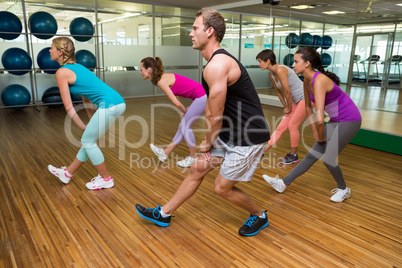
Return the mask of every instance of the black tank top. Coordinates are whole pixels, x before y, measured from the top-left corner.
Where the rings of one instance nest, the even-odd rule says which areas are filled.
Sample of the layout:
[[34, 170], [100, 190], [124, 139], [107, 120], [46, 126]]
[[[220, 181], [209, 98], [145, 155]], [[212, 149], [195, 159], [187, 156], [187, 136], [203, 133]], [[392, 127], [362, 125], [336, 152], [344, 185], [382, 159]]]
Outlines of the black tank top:
[[[269, 127], [263, 113], [259, 97], [245, 67], [233, 56], [223, 49], [219, 49], [213, 53], [211, 59], [218, 54], [224, 54], [234, 59], [237, 63], [241, 71], [241, 74], [238, 80], [232, 85], [227, 87], [227, 92], [225, 105], [223, 115], [223, 123], [221, 131], [219, 135], [222, 141], [229, 145], [236, 146], [249, 146], [266, 142], [270, 139]], [[202, 75], [202, 84], [208, 96], [209, 96], [209, 87]]]

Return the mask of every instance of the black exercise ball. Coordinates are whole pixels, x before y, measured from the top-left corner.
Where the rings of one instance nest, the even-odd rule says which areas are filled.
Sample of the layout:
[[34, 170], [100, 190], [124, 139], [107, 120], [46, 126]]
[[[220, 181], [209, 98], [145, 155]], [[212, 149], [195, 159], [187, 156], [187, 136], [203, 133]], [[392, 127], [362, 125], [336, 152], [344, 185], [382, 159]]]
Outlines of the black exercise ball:
[[71, 34], [74, 39], [82, 42], [90, 40], [93, 36], [94, 32], [94, 27], [91, 21], [87, 19], [82, 17], [78, 17], [71, 21], [69, 28]]

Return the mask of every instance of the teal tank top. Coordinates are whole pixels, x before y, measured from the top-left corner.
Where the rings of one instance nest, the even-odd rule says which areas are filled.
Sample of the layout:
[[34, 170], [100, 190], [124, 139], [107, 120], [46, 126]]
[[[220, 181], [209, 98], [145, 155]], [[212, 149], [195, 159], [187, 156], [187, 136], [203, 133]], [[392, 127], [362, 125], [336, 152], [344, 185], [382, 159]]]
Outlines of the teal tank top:
[[77, 64], [67, 64], [61, 67], [69, 69], [76, 74], [76, 81], [69, 86], [70, 94], [81, 95], [87, 98], [93, 102], [97, 107], [102, 108], [109, 108], [119, 104], [125, 103], [125, 102], [121, 95], [101, 80], [93, 73], [87, 68], [80, 64], [76, 63]]

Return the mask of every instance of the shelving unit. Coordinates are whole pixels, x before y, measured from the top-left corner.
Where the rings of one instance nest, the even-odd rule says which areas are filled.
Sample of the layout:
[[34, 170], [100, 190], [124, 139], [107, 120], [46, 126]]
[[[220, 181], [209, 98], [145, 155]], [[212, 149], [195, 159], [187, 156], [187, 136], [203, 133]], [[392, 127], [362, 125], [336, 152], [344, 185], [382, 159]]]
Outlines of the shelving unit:
[[[71, 38], [74, 42], [76, 46], [76, 52], [83, 48], [89, 50], [95, 55], [96, 61], [96, 65], [94, 71], [99, 78], [104, 69], [99, 66], [101, 62], [100, 57], [99, 41], [100, 35], [98, 34], [97, 12], [92, 10], [88, 10], [91, 14], [91, 21], [94, 26], [94, 35], [80, 35], [80, 37], [92, 37], [90, 43], [77, 41], [68, 30], [61, 30], [63, 28], [59, 26], [56, 34], [49, 34], [51, 37], [47, 39], [38, 39], [33, 35], [38, 33], [32, 33], [28, 27], [29, 19], [27, 16], [28, 13], [26, 9], [29, 4], [21, 0], [22, 17], [18, 16], [23, 26], [21, 33], [11, 32], [0, 32], [0, 34], [4, 33], [11, 34], [18, 34], [19, 36], [12, 40], [8, 40], [0, 41], [0, 57], [8, 48], [17, 47], [26, 51], [32, 60], [32, 65], [30, 69], [16, 70], [7, 69], [3, 66], [0, 70], [0, 95], [4, 88], [10, 85], [15, 84], [21, 85], [25, 87], [30, 91], [31, 97], [30, 103], [26, 105], [22, 105], [6, 106], [1, 100], [0, 108], [33, 107], [39, 111], [41, 106], [50, 104], [42, 102], [42, 96], [45, 90], [51, 87], [58, 87], [54, 75], [44, 72], [37, 63], [37, 57], [39, 52], [43, 49], [51, 46], [51, 40], [56, 37], [66, 36]], [[10, 73], [10, 71], [29, 71], [25, 75], [18, 76]], [[68, 34], [64, 34], [64, 32], [68, 31]], [[42, 35], [46, 35], [46, 33], [40, 33]], [[25, 40], [21, 41], [21, 36]], [[46, 69], [46, 71], [51, 70], [55, 69]]]

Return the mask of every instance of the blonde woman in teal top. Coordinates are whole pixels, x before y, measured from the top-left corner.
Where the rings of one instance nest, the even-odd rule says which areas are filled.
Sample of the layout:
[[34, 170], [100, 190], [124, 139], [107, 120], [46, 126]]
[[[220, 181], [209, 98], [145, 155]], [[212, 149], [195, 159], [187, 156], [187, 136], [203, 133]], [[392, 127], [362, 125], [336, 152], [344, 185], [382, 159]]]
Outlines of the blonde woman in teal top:
[[[107, 170], [104, 157], [97, 144], [98, 139], [105, 134], [108, 129], [116, 120], [120, 116], [124, 113], [126, 106], [124, 99], [114, 90], [102, 81], [88, 69], [75, 61], [75, 50], [73, 42], [68, 37], [61, 37], [53, 39], [50, 51], [51, 60], [59, 62], [62, 67], [56, 72], [56, 78], [60, 93], [65, 109], [76, 125], [84, 131], [81, 140], [82, 146], [72, 163], [67, 167], [57, 168], [51, 165], [48, 166], [49, 171], [61, 180], [65, 184], [69, 183], [74, 174], [89, 158], [98, 171], [98, 175], [85, 185], [89, 190], [98, 190], [104, 188], [110, 188], [114, 186], [114, 181]], [[90, 120], [86, 125], [76, 112], [71, 99], [71, 94], [82, 95], [85, 107]], [[94, 114], [90, 104], [91, 102], [98, 107]]]

